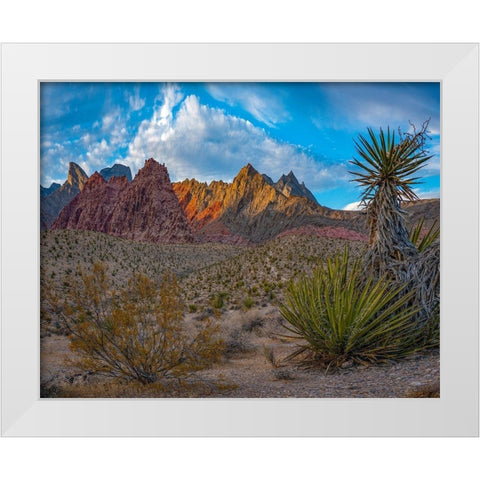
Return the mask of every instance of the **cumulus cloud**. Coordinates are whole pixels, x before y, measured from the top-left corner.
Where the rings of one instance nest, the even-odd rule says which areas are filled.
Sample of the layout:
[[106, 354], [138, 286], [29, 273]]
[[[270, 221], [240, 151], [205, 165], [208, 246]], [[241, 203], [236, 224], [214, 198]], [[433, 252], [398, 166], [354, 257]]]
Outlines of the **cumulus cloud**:
[[[277, 140], [271, 137], [262, 129], [255, 126], [249, 121], [226, 113], [220, 109], [201, 104], [197, 96], [191, 95], [183, 99], [177, 88], [168, 84], [162, 91], [163, 101], [154, 111], [152, 118], [141, 123], [136, 135], [129, 145], [126, 162], [135, 172], [142, 167], [146, 158], [152, 157], [167, 164], [171, 178], [175, 181], [190, 177], [194, 177], [203, 182], [221, 178], [230, 182], [243, 166], [250, 163], [261, 172], [276, 178], [292, 169], [300, 180], [304, 180], [308, 187], [315, 191], [330, 187], [347, 175], [345, 165], [339, 164], [328, 166], [298, 146]], [[174, 116], [173, 109], [178, 106]]]
[[96, 169], [104, 165], [105, 161], [105, 158], [109, 156], [112, 150], [112, 147], [103, 137], [100, 141], [92, 143], [88, 148], [87, 153], [86, 151], [87, 162], [89, 165], [90, 169]]

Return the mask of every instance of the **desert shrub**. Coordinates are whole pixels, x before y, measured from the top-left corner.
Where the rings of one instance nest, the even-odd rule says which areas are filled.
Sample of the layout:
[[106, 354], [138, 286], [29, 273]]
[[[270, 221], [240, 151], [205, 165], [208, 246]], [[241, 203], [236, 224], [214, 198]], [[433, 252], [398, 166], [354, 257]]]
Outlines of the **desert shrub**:
[[292, 359], [303, 354], [302, 360], [337, 366], [348, 360], [363, 363], [401, 358], [431, 345], [424, 340], [424, 330], [413, 320], [418, 308], [410, 303], [415, 291], [411, 290], [405, 294], [405, 285], [392, 285], [385, 276], [378, 278], [371, 275], [365, 279], [363, 266], [360, 258], [350, 261], [348, 251], [345, 247], [343, 254], [338, 254], [315, 270], [312, 276], [303, 276], [291, 283], [287, 289], [284, 303], [280, 305], [281, 314], [286, 321], [285, 327], [298, 339], [304, 340], [288, 359]]
[[223, 343], [217, 336], [218, 328], [209, 322], [205, 322], [194, 334], [189, 334], [183, 319], [184, 306], [179, 295], [179, 289], [176, 277], [167, 271], [158, 286], [144, 274], [134, 273], [125, 288], [117, 291], [112, 288], [105, 265], [96, 262], [91, 272], [80, 271], [80, 277], [76, 284], [60, 297], [51, 289], [44, 289], [44, 304], [49, 313], [57, 318], [70, 337], [72, 350], [78, 353], [77, 368], [106, 376], [138, 381], [144, 384], [152, 383], [163, 377], [179, 378], [206, 367], [219, 358], [223, 351]]
[[249, 296], [245, 298], [242, 303], [243, 303], [243, 305], [247, 310], [251, 308], [254, 304], [255, 303], [253, 299]]
[[220, 309], [224, 307], [225, 301], [225, 300], [228, 296], [229, 295], [225, 292], [220, 292], [213, 296], [212, 295], [211, 302], [212, 306], [216, 309]]
[[243, 330], [249, 333], [256, 332], [260, 332], [265, 323], [265, 319], [260, 316], [252, 311], [246, 314], [247, 316], [243, 321], [241, 326], [242, 330]]
[[240, 354], [249, 352], [253, 350], [254, 346], [251, 341], [251, 337], [250, 334], [241, 328], [236, 327], [230, 329], [225, 332], [225, 354], [227, 358], [232, 356], [236, 354]]
[[267, 361], [272, 367], [271, 372], [273, 376], [276, 380], [293, 380], [295, 377], [293, 369], [283, 365], [281, 361], [278, 360], [273, 350], [273, 348], [264, 346], [264, 355]]

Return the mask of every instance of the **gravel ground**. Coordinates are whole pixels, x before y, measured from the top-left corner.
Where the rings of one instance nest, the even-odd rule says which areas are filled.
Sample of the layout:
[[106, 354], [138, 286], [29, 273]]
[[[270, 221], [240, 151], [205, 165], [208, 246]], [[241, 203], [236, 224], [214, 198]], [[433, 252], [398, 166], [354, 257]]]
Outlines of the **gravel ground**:
[[110, 394], [104, 394], [101, 388], [89, 390], [88, 385], [103, 386], [98, 379], [74, 374], [74, 369], [67, 364], [71, 355], [66, 337], [55, 335], [44, 337], [41, 342], [41, 384], [49, 391], [62, 391], [67, 396], [184, 397], [295, 398], [396, 398], [410, 396], [413, 392], [440, 388], [440, 357], [438, 351], [424, 353], [396, 363], [366, 366], [350, 365], [327, 374], [321, 369], [303, 369], [293, 364], [274, 366], [267, 358], [265, 350], [273, 351], [275, 359], [282, 359], [292, 351], [294, 344], [283, 341], [271, 333], [276, 327], [274, 311], [271, 307], [260, 312], [230, 312], [223, 321], [223, 327], [226, 336], [239, 331], [245, 332], [244, 326], [255, 320], [260, 315], [271, 319], [260, 328], [241, 336], [242, 345], [222, 362], [209, 369], [197, 373], [185, 385], [189, 388], [181, 389], [178, 382], [167, 384], [156, 390], [130, 390], [127, 386]]

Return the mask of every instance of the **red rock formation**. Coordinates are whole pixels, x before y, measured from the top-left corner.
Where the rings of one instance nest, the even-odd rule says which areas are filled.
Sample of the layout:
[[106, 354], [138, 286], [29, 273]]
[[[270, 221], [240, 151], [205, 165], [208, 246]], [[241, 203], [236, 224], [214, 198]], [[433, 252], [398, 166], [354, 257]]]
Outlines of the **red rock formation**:
[[127, 177], [112, 177], [107, 183], [98, 172], [91, 176], [83, 190], [72, 202], [63, 209], [52, 227], [54, 229], [74, 229], [98, 231], [133, 240], [163, 243], [188, 243], [193, 241], [191, 229], [174, 193], [166, 167], [149, 158], [132, 182], [128, 182]]

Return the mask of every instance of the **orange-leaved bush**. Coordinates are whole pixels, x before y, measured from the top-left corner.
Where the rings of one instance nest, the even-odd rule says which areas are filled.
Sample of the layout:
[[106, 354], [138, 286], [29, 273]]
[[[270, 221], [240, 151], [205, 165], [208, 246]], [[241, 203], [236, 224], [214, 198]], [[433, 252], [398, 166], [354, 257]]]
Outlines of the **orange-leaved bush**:
[[206, 367], [218, 360], [223, 352], [223, 342], [218, 336], [218, 327], [207, 320], [200, 328], [188, 329], [183, 316], [184, 308], [175, 274], [165, 272], [159, 286], [144, 274], [134, 273], [125, 288], [118, 290], [112, 288], [105, 265], [96, 262], [91, 272], [79, 271], [79, 280], [60, 295], [49, 289], [44, 289], [44, 300], [52, 317], [56, 317], [71, 339], [71, 349], [77, 353], [76, 365], [83, 370], [107, 376], [139, 381], [143, 384], [153, 383], [163, 377], [179, 378]]

